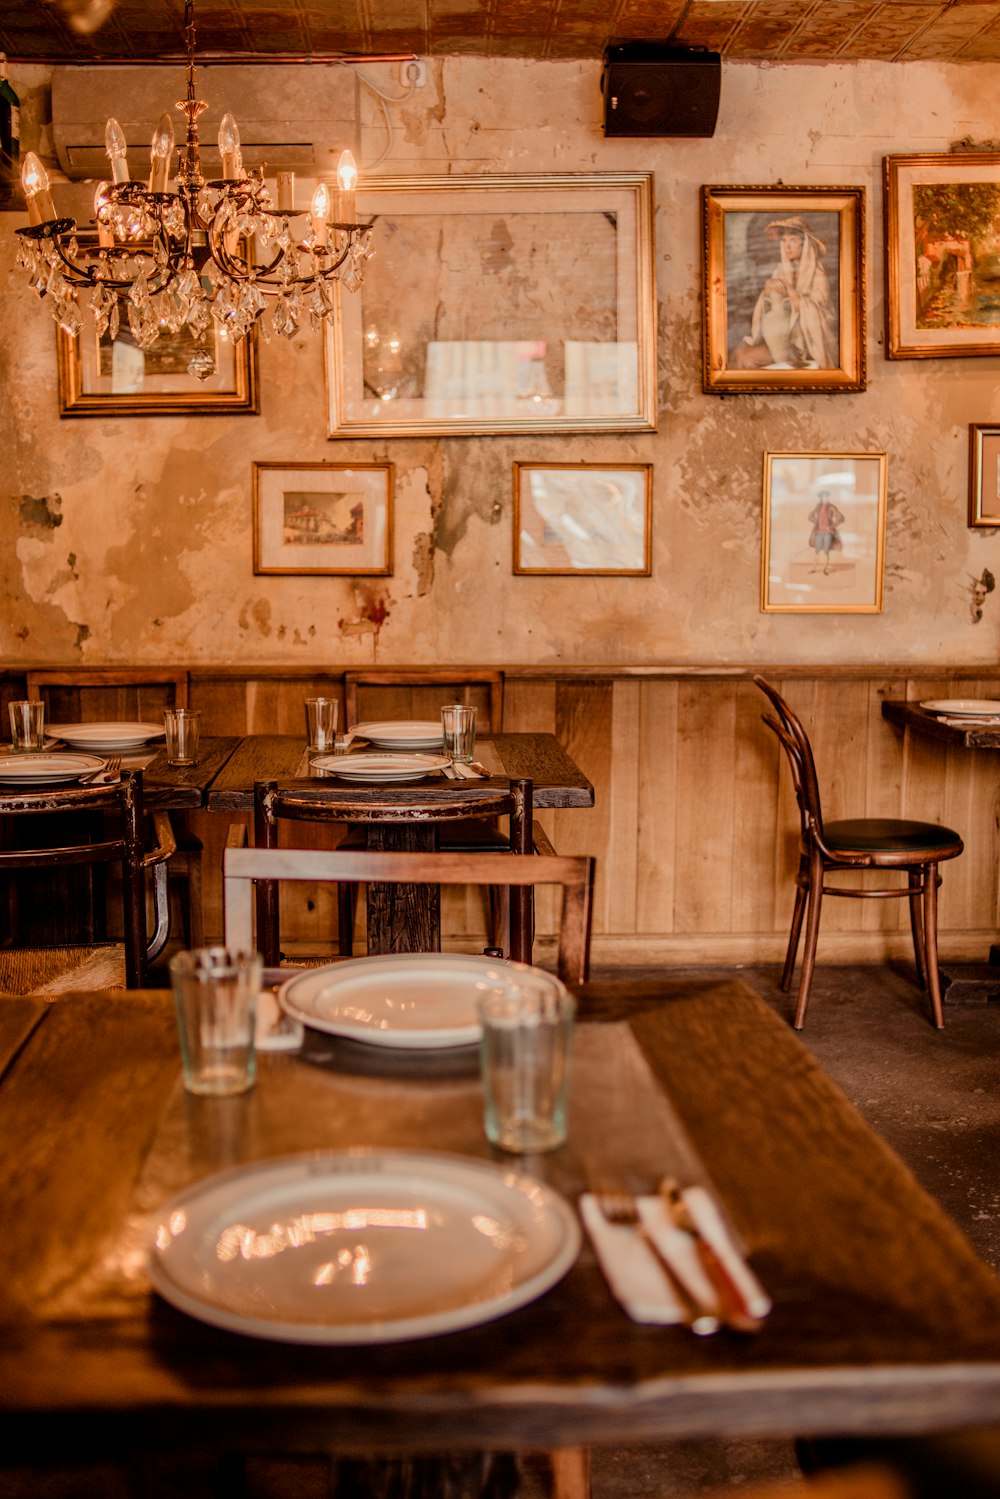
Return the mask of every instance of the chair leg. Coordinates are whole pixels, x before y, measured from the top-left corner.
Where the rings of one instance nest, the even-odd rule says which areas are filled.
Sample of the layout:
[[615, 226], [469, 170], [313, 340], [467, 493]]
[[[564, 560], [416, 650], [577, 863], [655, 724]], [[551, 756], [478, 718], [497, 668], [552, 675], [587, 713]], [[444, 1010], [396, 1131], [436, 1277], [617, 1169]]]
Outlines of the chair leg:
[[796, 891], [788, 947], [780, 986], [783, 992], [787, 992], [790, 987], [795, 966], [806, 902], [807, 878], [807, 868], [801, 867], [796, 879]]
[[551, 1499], [591, 1499], [591, 1464], [589, 1447], [581, 1446], [556, 1449], [552, 1449], [549, 1454], [552, 1471]]
[[795, 1030], [801, 1030], [804, 1024], [815, 964], [823, 895], [823, 868], [821, 858], [817, 855], [810, 859], [809, 887], [805, 928], [805, 941], [794, 1025]]
[[358, 888], [355, 884], [341, 883], [337, 888], [338, 926], [338, 952], [341, 957], [353, 957], [353, 950], [356, 894]]
[[930, 996], [935, 1027], [943, 1030], [944, 1021], [938, 961], [937, 922], [937, 892], [940, 882], [936, 863], [926, 867], [924, 885], [924, 936], [927, 985]]
[[912, 936], [918, 980], [922, 988], [927, 988], [927, 967], [924, 932], [925, 914], [924, 903], [925, 881], [926, 876], [925, 871], [912, 870], [908, 871], [909, 894], [909, 905]]

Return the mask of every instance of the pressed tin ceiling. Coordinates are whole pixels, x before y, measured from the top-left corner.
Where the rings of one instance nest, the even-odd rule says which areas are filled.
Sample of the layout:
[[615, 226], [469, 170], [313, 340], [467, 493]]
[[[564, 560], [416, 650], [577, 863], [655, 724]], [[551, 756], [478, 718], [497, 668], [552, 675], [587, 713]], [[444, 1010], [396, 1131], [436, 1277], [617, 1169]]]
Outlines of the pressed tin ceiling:
[[[599, 58], [610, 43], [636, 39], [714, 50], [731, 60], [786, 62], [913, 61], [1000, 61], [1000, 0], [707, 0], [473, 0], [236, 0], [226, 5], [205, 0], [195, 12], [199, 57], [256, 61], [347, 57], [473, 55], [543, 59]], [[183, 0], [8, 0], [0, 12], [0, 48], [12, 61], [66, 64], [163, 61], [181, 56]]]

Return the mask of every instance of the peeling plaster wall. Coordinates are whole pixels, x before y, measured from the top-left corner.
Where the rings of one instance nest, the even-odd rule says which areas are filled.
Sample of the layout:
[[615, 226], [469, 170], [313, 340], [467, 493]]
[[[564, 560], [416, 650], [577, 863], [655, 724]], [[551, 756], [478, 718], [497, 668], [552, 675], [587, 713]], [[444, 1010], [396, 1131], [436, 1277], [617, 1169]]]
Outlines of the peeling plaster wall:
[[[981, 623], [971, 621], [969, 587], [986, 566], [1000, 575], [999, 537], [966, 526], [968, 423], [1000, 421], [996, 358], [886, 361], [882, 351], [883, 312], [882, 155], [945, 149], [963, 137], [986, 143], [995, 127], [997, 69], [990, 65], [726, 65], [718, 127], [713, 140], [604, 140], [598, 63], [432, 60], [427, 87], [384, 109], [363, 82], [358, 91], [362, 167], [385, 174], [652, 170], [655, 175], [661, 429], [656, 434], [327, 441], [321, 337], [309, 333], [261, 346], [261, 415], [59, 420], [54, 326], [14, 268], [16, 213], [0, 218], [0, 379], [3, 383], [3, 486], [0, 510], [1, 647], [6, 661], [102, 663], [155, 661], [361, 665], [372, 661], [607, 664], [825, 661], [976, 664], [996, 661], [1000, 592], [987, 596]], [[869, 389], [852, 395], [709, 397], [700, 390], [700, 185], [768, 184], [865, 186], [868, 194]], [[887, 451], [889, 494], [884, 612], [879, 616], [778, 616], [759, 613], [761, 470], [765, 450]], [[388, 579], [253, 576], [251, 462], [323, 460], [392, 462], [396, 468], [394, 575]], [[653, 575], [647, 579], [513, 577], [511, 573], [511, 471], [514, 460], [654, 463]], [[26, 145], [51, 156], [46, 71], [24, 68], [13, 76], [24, 103]], [[389, 93], [400, 93], [393, 68], [372, 63], [360, 73]]]

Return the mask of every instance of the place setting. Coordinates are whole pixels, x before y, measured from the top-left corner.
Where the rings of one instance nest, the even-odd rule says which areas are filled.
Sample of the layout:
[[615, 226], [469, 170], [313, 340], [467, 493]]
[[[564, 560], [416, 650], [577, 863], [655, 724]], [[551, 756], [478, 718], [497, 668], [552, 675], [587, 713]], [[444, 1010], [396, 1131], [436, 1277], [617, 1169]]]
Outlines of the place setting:
[[375, 784], [408, 784], [438, 775], [451, 780], [487, 778], [489, 772], [473, 759], [477, 710], [473, 705], [457, 704], [442, 706], [440, 723], [432, 720], [392, 720], [357, 723], [339, 740], [336, 734], [339, 704], [336, 699], [308, 698], [305, 703], [308, 748], [315, 753], [309, 761], [312, 772], [348, 781]]
[[955, 698], [923, 701], [918, 706], [949, 724], [961, 727], [1000, 723], [1000, 700]]

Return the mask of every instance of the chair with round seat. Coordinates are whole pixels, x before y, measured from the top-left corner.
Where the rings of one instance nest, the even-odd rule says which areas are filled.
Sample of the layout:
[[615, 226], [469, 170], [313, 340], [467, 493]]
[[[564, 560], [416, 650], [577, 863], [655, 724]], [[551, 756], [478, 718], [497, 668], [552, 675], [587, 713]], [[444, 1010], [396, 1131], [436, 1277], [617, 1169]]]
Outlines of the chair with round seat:
[[[799, 863], [790, 935], [781, 983], [783, 991], [790, 988], [803, 927], [805, 938], [794, 1027], [803, 1028], [815, 964], [823, 897], [827, 895], [861, 899], [908, 898], [917, 976], [929, 993], [935, 1026], [944, 1026], [938, 963], [937, 893], [940, 883], [939, 864], [962, 853], [964, 844], [958, 832], [937, 823], [877, 817], [824, 822], [817, 772], [809, 740], [803, 725], [778, 691], [760, 675], [753, 680], [776, 710], [761, 717], [778, 739], [788, 759], [800, 816]], [[869, 888], [847, 887], [825, 882], [830, 873], [873, 869], [898, 871], [907, 875], [907, 884]]]

